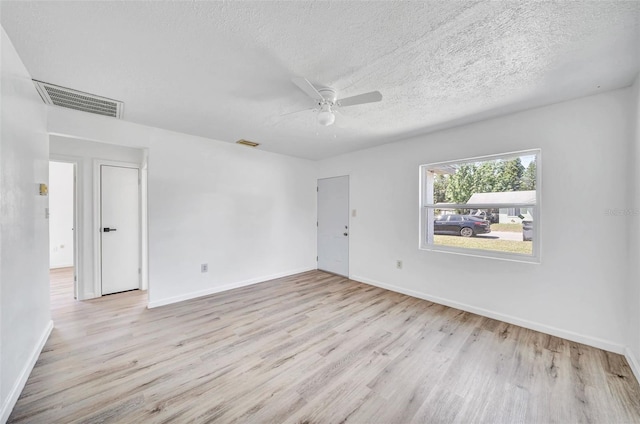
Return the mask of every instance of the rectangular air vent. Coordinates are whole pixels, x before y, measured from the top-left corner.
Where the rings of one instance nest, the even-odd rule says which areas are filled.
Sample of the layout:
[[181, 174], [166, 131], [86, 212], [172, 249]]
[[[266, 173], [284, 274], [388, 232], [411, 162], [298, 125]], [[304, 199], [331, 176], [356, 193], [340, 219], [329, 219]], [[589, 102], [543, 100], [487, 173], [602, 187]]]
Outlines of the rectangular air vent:
[[255, 147], [259, 146], [259, 143], [252, 142], [244, 139], [241, 139], [235, 142], [238, 144], [245, 145], [251, 147]]
[[33, 80], [37, 90], [45, 103], [71, 109], [122, 119], [124, 103], [122, 102], [67, 88], [36, 80]]

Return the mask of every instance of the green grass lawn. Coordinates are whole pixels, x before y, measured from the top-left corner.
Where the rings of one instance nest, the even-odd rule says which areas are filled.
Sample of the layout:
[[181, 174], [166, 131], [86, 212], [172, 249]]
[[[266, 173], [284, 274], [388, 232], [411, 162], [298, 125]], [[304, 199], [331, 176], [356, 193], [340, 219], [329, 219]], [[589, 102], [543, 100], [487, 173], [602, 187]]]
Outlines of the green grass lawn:
[[522, 224], [503, 224], [495, 223], [491, 224], [491, 231], [513, 232], [522, 232]]
[[[514, 253], [531, 255], [533, 246], [531, 241], [517, 241], [494, 239], [485, 239], [473, 237], [467, 237], [443, 235], [434, 235], [434, 243], [435, 245], [456, 247], [465, 248], [491, 250], [510, 253]], [[503, 225], [512, 225], [510, 224], [500, 224]]]

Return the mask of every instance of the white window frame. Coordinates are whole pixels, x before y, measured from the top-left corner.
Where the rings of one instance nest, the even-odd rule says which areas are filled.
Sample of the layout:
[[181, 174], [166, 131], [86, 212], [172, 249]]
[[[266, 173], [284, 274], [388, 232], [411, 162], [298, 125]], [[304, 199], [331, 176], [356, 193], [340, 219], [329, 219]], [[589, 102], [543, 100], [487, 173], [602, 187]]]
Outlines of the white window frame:
[[[541, 194], [542, 190], [541, 169], [541, 148], [527, 150], [510, 152], [463, 159], [424, 164], [419, 167], [420, 182], [419, 189], [420, 208], [419, 215], [420, 219], [419, 230], [419, 249], [425, 251], [440, 252], [512, 261], [531, 263], [541, 263], [541, 241], [540, 237], [541, 219]], [[450, 246], [434, 245], [433, 240], [434, 209], [441, 209], [442, 205], [433, 204], [433, 178], [435, 174], [428, 170], [454, 164], [458, 165], [502, 159], [512, 159], [517, 156], [536, 155], [536, 204], [517, 204], [513, 203], [497, 204], [447, 204], [447, 209], [484, 209], [507, 208], [532, 208], [533, 225], [532, 254], [528, 255], [480, 249], [463, 248]]]

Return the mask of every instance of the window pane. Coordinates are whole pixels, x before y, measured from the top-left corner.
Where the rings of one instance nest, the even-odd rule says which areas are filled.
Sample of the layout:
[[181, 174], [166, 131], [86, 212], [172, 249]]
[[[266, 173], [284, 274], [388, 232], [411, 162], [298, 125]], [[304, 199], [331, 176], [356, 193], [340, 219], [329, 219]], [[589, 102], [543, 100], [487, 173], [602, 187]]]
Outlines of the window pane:
[[[477, 210], [472, 214], [468, 210], [437, 208], [427, 208], [427, 215], [436, 217], [433, 222], [433, 245], [457, 248], [494, 251], [512, 254], [533, 255], [534, 219], [523, 219], [517, 218], [513, 223], [506, 219], [501, 222], [499, 218], [492, 220], [487, 218], [481, 213], [487, 210]], [[427, 233], [430, 226], [425, 226]], [[428, 234], [424, 234], [426, 238], [428, 241]], [[438, 219], [443, 217], [448, 219]]]
[[[524, 153], [483, 160], [452, 162], [428, 166], [427, 172], [431, 173], [432, 183], [432, 196], [426, 196], [433, 199], [424, 203], [441, 204], [474, 204], [478, 205], [535, 204], [536, 200], [537, 172], [537, 154], [533, 151]], [[516, 210], [511, 216], [520, 215]]]

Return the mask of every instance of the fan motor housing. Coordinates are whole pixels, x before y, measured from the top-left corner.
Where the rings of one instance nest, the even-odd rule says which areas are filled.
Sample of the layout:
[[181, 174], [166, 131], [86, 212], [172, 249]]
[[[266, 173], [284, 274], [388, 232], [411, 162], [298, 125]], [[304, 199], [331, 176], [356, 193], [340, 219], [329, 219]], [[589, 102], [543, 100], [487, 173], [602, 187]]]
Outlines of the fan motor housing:
[[327, 102], [333, 104], [336, 102], [337, 98], [337, 93], [333, 88], [325, 87], [323, 88], [318, 88], [317, 90]]

